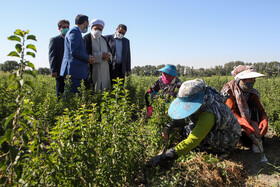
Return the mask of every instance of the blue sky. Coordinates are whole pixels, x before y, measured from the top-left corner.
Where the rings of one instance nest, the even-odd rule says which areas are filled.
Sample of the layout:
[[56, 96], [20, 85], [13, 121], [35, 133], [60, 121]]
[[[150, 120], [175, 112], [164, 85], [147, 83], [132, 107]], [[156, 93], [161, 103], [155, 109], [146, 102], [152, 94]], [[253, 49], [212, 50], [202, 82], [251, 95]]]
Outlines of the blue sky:
[[6, 55], [14, 49], [15, 42], [7, 40], [8, 36], [12, 35], [16, 29], [30, 30], [30, 34], [36, 35], [38, 41], [34, 43], [38, 51], [35, 59], [27, 59], [33, 62], [36, 68], [43, 67], [49, 67], [48, 56], [48, 47], [50, 38], [59, 34], [56, 23], [61, 19], [66, 19], [70, 21], [70, 27], [74, 27], [74, 21], [77, 14], [86, 14], [90, 20], [97, 18], [104, 20], [106, 24], [102, 35], [113, 34], [119, 23], [127, 24], [128, 30], [126, 36], [131, 42], [132, 67], [137, 66], [166, 64], [185, 65], [196, 68], [206, 68], [224, 64], [231, 61], [260, 62], [280, 61], [280, 0], [274, 0], [153, 0], [85, 0], [50, 0], [46, 1], [36, 0], [15, 0], [11, 1], [1, 0], [0, 5], [1, 28], [0, 39], [0, 63], [10, 60], [17, 60]]

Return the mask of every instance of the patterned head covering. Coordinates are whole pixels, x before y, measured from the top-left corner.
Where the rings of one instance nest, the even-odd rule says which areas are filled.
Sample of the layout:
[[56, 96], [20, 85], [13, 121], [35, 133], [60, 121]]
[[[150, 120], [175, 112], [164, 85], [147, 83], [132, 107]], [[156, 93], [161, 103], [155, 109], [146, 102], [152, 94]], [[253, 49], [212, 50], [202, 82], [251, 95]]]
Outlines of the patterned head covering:
[[266, 76], [262, 74], [257, 72], [252, 66], [240, 65], [236, 67], [232, 72], [232, 76], [236, 79], [241, 79], [239, 80], [245, 79], [261, 77]]
[[201, 106], [203, 102], [205, 93], [206, 85], [204, 81], [200, 79], [197, 79], [193, 80], [185, 81], [182, 85], [179, 90], [178, 96], [171, 104], [168, 111], [169, 116], [174, 119], [182, 119], [187, 117], [191, 115], [198, 110]]
[[223, 94], [224, 93], [228, 93], [230, 90], [235, 98], [238, 109], [241, 117], [245, 118], [249, 122], [251, 118], [250, 115], [250, 111], [247, 101], [248, 103], [249, 94], [250, 92], [256, 94], [259, 98], [259, 94], [257, 90], [253, 89], [251, 89], [249, 93], [243, 91], [240, 87], [239, 82], [240, 80], [245, 79], [261, 77], [266, 76], [264, 75], [256, 72], [256, 71], [252, 66], [240, 65], [239, 65], [232, 71], [232, 75], [235, 79], [226, 84], [222, 89]]
[[158, 70], [159, 71], [163, 72], [172, 76], [177, 76], [177, 74], [176, 67], [173, 65], [169, 64], [168, 63], [165, 67]]

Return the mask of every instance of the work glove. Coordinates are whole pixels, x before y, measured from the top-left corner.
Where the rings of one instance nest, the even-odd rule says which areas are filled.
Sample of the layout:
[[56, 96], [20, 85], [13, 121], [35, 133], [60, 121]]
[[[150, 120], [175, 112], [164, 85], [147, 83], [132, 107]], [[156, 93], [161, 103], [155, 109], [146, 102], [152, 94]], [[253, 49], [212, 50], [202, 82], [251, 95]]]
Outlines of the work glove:
[[149, 162], [147, 164], [148, 167], [152, 167], [161, 166], [165, 164], [169, 161], [170, 161], [174, 160], [178, 158], [178, 156], [175, 150], [175, 147], [173, 147], [164, 152], [160, 155], [155, 156], [151, 158]]
[[148, 106], [150, 107], [147, 107], [147, 112], [146, 116], [149, 117], [151, 117], [153, 113], [153, 109], [152, 106]]
[[267, 133], [268, 125], [268, 120], [266, 116], [264, 119], [263, 117], [263, 119], [259, 124], [259, 128], [261, 132], [259, 133], [263, 136]]
[[242, 117], [238, 119], [238, 121], [240, 125], [245, 131], [248, 137], [250, 137], [252, 133], [255, 133], [255, 130], [254, 129], [248, 122], [245, 118]]

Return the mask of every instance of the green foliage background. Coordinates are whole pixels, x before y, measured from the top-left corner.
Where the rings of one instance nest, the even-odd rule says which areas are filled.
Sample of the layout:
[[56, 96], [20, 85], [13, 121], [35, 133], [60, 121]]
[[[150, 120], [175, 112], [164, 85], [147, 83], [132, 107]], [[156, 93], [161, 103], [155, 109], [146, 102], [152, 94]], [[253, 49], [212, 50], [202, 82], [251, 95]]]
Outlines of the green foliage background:
[[[91, 185], [102, 186], [111, 186], [132, 185], [135, 177], [144, 167], [147, 160], [165, 147], [165, 143], [161, 139], [161, 128], [171, 120], [166, 113], [168, 106], [160, 96], [154, 104], [154, 115], [148, 120], [144, 118], [146, 112], [144, 98], [145, 92], [157, 79], [157, 77], [144, 77], [132, 76], [126, 79], [125, 85], [118, 84], [113, 91], [94, 94], [82, 88], [81, 94], [74, 97], [68, 97], [58, 100], [55, 95], [55, 80], [49, 76], [41, 75], [34, 77], [25, 74], [24, 79], [34, 82], [34, 90], [25, 90], [26, 95], [22, 104], [21, 127], [17, 130], [23, 141], [19, 142], [15, 147], [16, 151], [12, 152], [7, 147], [5, 135], [9, 125], [4, 123], [9, 115], [16, 109], [14, 102], [17, 96], [17, 88], [7, 86], [13, 84], [8, 78], [9, 74], [0, 72], [0, 118], [2, 122], [0, 135], [2, 140], [0, 164], [1, 168], [1, 183], [8, 185], [18, 184], [23, 185], [32, 185], [87, 186]], [[255, 87], [261, 94], [261, 100], [268, 115], [270, 124], [280, 135], [280, 108], [279, 104], [280, 84], [280, 78], [258, 78]], [[207, 84], [220, 90], [224, 84], [232, 79], [232, 77], [220, 77], [201, 77]], [[12, 163], [5, 158], [11, 156]], [[10, 170], [11, 164], [15, 166], [13, 171]], [[189, 78], [181, 77], [182, 82]]]

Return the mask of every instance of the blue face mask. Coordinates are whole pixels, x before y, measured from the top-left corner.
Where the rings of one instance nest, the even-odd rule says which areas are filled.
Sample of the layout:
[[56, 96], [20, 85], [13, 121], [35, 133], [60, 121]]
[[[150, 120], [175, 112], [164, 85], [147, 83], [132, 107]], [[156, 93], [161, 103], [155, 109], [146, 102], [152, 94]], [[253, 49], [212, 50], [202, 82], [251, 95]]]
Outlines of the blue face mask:
[[86, 33], [88, 31], [88, 27], [86, 27], [83, 31], [83, 33]]
[[68, 28], [64, 28], [62, 31], [62, 34], [64, 37], [69, 30]]

